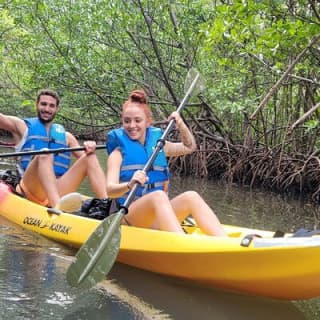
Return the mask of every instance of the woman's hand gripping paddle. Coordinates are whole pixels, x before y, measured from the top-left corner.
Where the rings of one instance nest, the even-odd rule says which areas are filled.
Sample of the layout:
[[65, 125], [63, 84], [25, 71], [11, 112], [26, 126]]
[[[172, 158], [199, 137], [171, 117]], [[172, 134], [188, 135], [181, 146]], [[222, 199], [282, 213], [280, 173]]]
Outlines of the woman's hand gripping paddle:
[[[136, 183], [130, 192], [124, 204], [118, 212], [111, 215], [102, 221], [96, 229], [76, 254], [75, 261], [71, 263], [67, 271], [67, 280], [70, 285], [83, 288], [89, 288], [93, 286], [98, 282], [104, 279], [112, 267], [117, 257], [120, 247], [121, 231], [121, 222], [123, 217], [127, 212], [129, 206], [134, 199], [139, 185]], [[200, 80], [200, 75], [196, 70], [191, 69], [186, 77], [185, 88], [187, 87], [187, 91], [177, 110], [180, 113], [186, 104], [192, 94], [197, 94], [205, 87]], [[163, 133], [154, 150], [143, 170], [146, 172], [150, 169], [159, 152], [163, 147], [166, 139], [174, 124], [174, 119], [172, 119]]]

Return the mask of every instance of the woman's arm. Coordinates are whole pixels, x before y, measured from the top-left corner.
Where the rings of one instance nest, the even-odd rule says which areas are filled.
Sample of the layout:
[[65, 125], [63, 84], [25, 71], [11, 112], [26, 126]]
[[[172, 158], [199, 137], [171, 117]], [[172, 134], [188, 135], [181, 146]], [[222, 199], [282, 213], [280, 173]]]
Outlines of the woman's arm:
[[164, 148], [165, 153], [167, 157], [179, 156], [189, 154], [195, 151], [197, 146], [196, 147], [196, 142], [194, 137], [192, 133], [186, 125], [181, 117], [178, 112], [173, 112], [170, 117], [175, 119], [177, 128], [178, 128], [181, 139], [181, 142], [173, 143], [175, 142], [166, 141]]
[[135, 183], [138, 183], [142, 185], [148, 180], [147, 174], [143, 170], [139, 170], [135, 171], [130, 181], [128, 182], [122, 182], [120, 183], [119, 179], [122, 160], [122, 155], [120, 149], [115, 149], [109, 156], [107, 160], [106, 181], [107, 191], [109, 198], [117, 198], [128, 192], [128, 191], [132, 189]]
[[132, 186], [126, 182], [122, 183], [119, 183], [120, 171], [122, 161], [122, 157], [121, 153], [119, 149], [115, 149], [108, 157], [107, 162], [106, 179], [106, 183], [107, 193], [110, 198], [117, 198], [129, 191], [129, 190]]

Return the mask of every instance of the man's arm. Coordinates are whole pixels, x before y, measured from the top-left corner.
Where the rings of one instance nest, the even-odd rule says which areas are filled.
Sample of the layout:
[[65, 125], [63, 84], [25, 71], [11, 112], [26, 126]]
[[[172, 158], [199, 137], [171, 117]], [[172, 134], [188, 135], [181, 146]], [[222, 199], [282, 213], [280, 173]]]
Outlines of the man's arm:
[[3, 115], [5, 114], [0, 113], [0, 129], [6, 130], [12, 134], [13, 138], [15, 144], [18, 144], [22, 138], [24, 134], [27, 129], [27, 126], [23, 120], [17, 117], [13, 116]]
[[[66, 132], [67, 142], [68, 147], [72, 148], [75, 147], [79, 147], [80, 145], [78, 141], [77, 140], [74, 135], [69, 132]], [[80, 158], [84, 153], [84, 151], [73, 151], [72, 154], [75, 158]]]
[[[85, 151], [73, 151], [72, 154], [75, 158], [79, 158], [85, 153], [88, 155], [93, 154], [96, 150], [96, 142], [94, 141], [85, 141], [83, 144], [84, 148], [85, 146]], [[67, 143], [68, 147], [72, 148], [74, 147], [78, 147], [80, 146], [78, 141], [77, 140], [70, 132], [66, 132], [67, 136]]]

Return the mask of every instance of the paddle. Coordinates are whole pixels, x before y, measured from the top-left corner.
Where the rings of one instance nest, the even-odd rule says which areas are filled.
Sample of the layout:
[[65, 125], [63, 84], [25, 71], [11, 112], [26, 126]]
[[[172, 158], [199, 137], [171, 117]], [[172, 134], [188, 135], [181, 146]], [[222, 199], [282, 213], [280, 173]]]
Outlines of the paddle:
[[[90, 288], [103, 279], [112, 267], [117, 257], [120, 246], [121, 233], [120, 229], [123, 216], [127, 213], [129, 206], [134, 199], [139, 186], [137, 182], [131, 190], [124, 204], [117, 213], [111, 215], [102, 221], [92, 234], [79, 250], [76, 255], [75, 261], [71, 263], [67, 271], [67, 280], [70, 285], [85, 288]], [[177, 110], [180, 114], [192, 93], [198, 92], [204, 88], [200, 81], [200, 75], [196, 70], [191, 69], [186, 78], [186, 82], [191, 82], [186, 93]], [[166, 139], [174, 124], [174, 119], [172, 119], [158, 141], [152, 154], [143, 169], [146, 173], [150, 169], [159, 152], [163, 147]]]
[[[85, 147], [84, 146], [81, 146], [77, 147], [66, 148], [48, 149], [34, 150], [28, 151], [14, 152], [8, 153], [4, 153], [0, 154], [0, 158], [11, 157], [15, 157], [29, 155], [51, 154], [53, 154], [65, 152], [71, 151], [69, 152], [76, 151], [80, 151], [85, 150]], [[96, 145], [96, 149], [104, 149], [107, 147], [104, 145]]]

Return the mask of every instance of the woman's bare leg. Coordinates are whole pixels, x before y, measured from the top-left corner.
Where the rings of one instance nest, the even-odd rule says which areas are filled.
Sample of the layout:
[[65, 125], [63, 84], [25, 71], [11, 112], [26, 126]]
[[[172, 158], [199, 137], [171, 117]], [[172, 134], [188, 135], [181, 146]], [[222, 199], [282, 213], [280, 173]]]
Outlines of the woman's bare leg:
[[177, 196], [171, 200], [172, 207], [176, 214], [179, 221], [182, 222], [188, 215], [192, 215], [195, 220], [200, 228], [203, 232], [209, 235], [222, 236], [227, 236], [226, 232], [222, 227], [220, 222], [215, 214], [212, 210], [198, 193], [194, 191], [187, 191]]
[[133, 202], [129, 207], [129, 211], [126, 217], [129, 223], [135, 226], [140, 227], [149, 228], [156, 225], [159, 230], [168, 231], [180, 233], [184, 233], [184, 232], [171, 206], [170, 201], [168, 197], [165, 192], [161, 191], [156, 191], [151, 193], [147, 194]]

